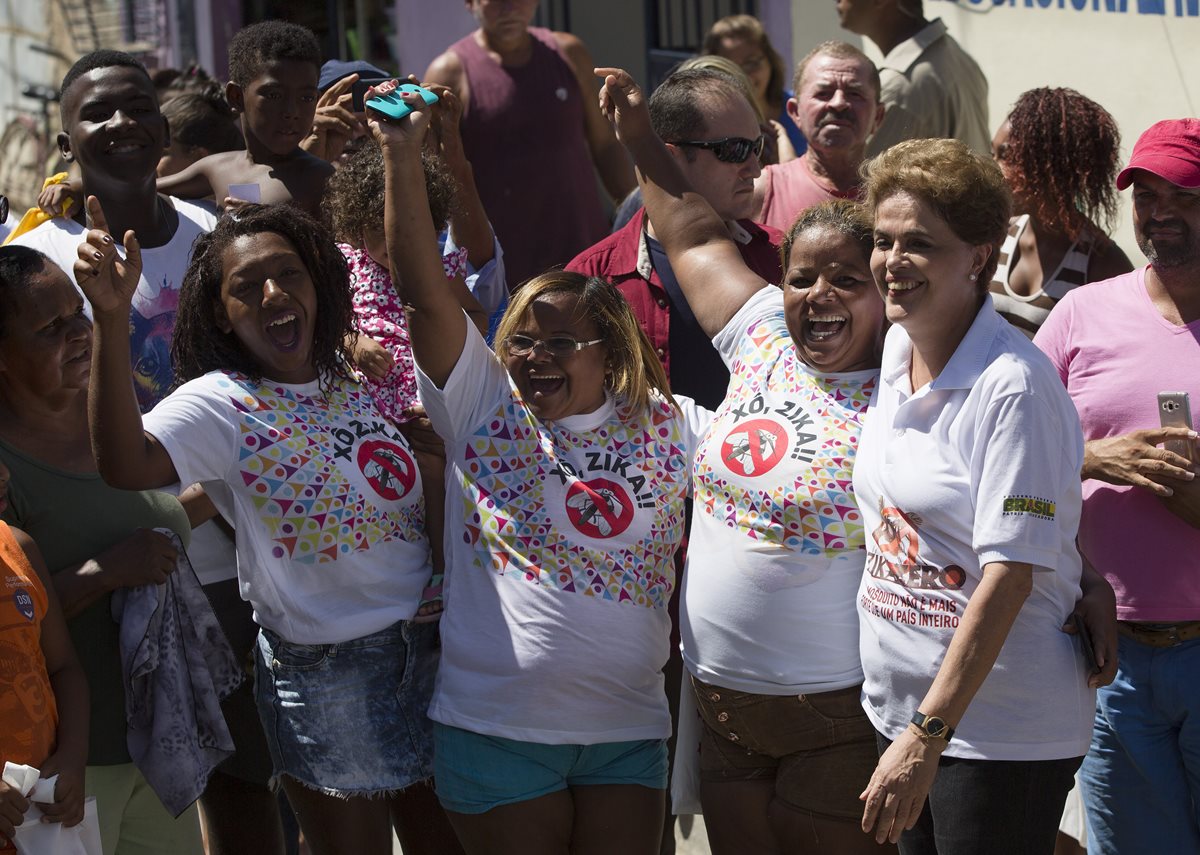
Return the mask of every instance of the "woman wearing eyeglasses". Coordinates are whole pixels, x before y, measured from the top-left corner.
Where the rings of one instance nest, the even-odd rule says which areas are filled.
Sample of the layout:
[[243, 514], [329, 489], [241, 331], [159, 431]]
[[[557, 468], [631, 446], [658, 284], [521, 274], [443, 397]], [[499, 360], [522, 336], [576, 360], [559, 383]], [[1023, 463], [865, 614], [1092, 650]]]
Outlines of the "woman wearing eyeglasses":
[[626, 73], [602, 68], [608, 75], [601, 100], [639, 168], [646, 204], [693, 312], [732, 373], [727, 395], [697, 453], [693, 476], [695, 504], [681, 607], [682, 648], [703, 724], [700, 736], [700, 798], [714, 855], [741, 853], [874, 853], [882, 850], [859, 829], [860, 795], [877, 762], [874, 731], [859, 703], [861, 682], [855, 597], [865, 560], [865, 533], [849, 482], [860, 425], [877, 381], [883, 307], [869, 268], [872, 229], [863, 208], [849, 201], [829, 202], [807, 210], [784, 238], [784, 287], [775, 287], [746, 266], [720, 220], [654, 133], [640, 92]]
[[422, 180], [420, 150], [428, 115], [417, 98], [416, 111], [398, 122], [370, 122], [385, 155], [386, 237], [395, 280], [412, 312], [411, 336], [422, 400], [447, 449], [447, 564], [440, 672], [429, 714], [436, 726], [437, 791], [468, 853], [658, 852], [665, 802], [667, 737], [671, 729], [661, 670], [668, 654], [668, 601], [675, 582], [671, 559], [683, 535], [684, 507], [695, 440], [708, 419], [690, 400], [672, 398], [661, 365], [621, 295], [605, 281], [560, 271], [533, 278], [517, 292], [497, 331], [497, 353], [490, 351], [445, 287]]

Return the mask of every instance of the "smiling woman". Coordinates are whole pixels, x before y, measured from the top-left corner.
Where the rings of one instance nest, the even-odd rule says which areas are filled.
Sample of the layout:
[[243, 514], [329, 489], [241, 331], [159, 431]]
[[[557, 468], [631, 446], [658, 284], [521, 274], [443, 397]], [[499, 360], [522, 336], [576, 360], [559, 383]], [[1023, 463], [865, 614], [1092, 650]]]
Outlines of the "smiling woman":
[[497, 353], [491, 352], [446, 287], [422, 179], [421, 146], [430, 117], [417, 99], [414, 112], [396, 122], [368, 120], [386, 158], [386, 240], [400, 294], [412, 310], [412, 339], [421, 396], [447, 449], [447, 530], [463, 534], [449, 539], [439, 684], [429, 711], [435, 723], [437, 792], [468, 852], [484, 855], [617, 852], [647, 855], [658, 851], [662, 828], [670, 716], [662, 684], [671, 628], [667, 608], [676, 581], [672, 557], [682, 537], [692, 454], [708, 415], [687, 399], [672, 397], [660, 362], [620, 293], [607, 282], [567, 271], [537, 275], [518, 290], [497, 331]]
[[247, 206], [197, 241], [181, 293], [172, 351], [179, 387], [141, 420], [128, 383], [128, 312], [142, 257], [135, 237], [128, 237], [120, 260], [98, 203], [88, 198], [92, 229], [74, 270], [94, 309], [96, 330], [92, 394], [92, 436], [101, 472], [110, 483], [128, 488], [204, 482], [219, 511], [237, 530], [239, 582], [261, 628], [256, 659], [256, 700], [275, 771], [315, 852], [390, 853], [390, 826], [393, 822], [408, 852], [456, 852], [456, 842], [429, 789], [432, 733], [425, 715], [437, 660], [435, 626], [412, 621], [431, 573], [420, 472], [408, 441], [380, 412], [349, 366], [346, 349], [352, 313], [346, 261], [318, 222], [290, 206]]
[[[1065, 797], [1089, 742], [1095, 700], [1089, 685], [1106, 678], [1084, 672], [1070, 637], [1061, 631], [1081, 596], [1082, 565], [1075, 544], [1081, 504], [1079, 473], [1084, 451], [1078, 417], [1054, 367], [1030, 341], [995, 312], [988, 291], [1012, 203], [999, 166], [955, 140], [900, 142], [868, 164], [866, 197], [875, 217], [872, 266], [892, 327], [885, 342], [879, 390], [863, 429], [853, 480], [868, 537], [866, 569], [859, 592], [864, 707], [877, 732], [881, 759], [865, 790], [862, 829], [915, 855], [1052, 852]], [[1107, 614], [1090, 628], [1093, 636], [1114, 634], [1110, 589]], [[1104, 595], [1089, 585], [1088, 597]]]
[[860, 669], [854, 601], [863, 566], [864, 529], [849, 486], [859, 429], [875, 386], [883, 312], [869, 269], [870, 223], [860, 205], [844, 200], [811, 207], [794, 222], [783, 243], [783, 287], [767, 283], [747, 267], [718, 214], [691, 186], [650, 126], [642, 94], [625, 73], [601, 69], [607, 76], [603, 98], [640, 170], [646, 207], [694, 315], [732, 373], [728, 392], [698, 450], [693, 475], [695, 502], [681, 605], [683, 656], [704, 725], [700, 740], [700, 798], [714, 855], [756, 851], [868, 853], [881, 849], [858, 829], [859, 797], [876, 759], [872, 728], [858, 704]]

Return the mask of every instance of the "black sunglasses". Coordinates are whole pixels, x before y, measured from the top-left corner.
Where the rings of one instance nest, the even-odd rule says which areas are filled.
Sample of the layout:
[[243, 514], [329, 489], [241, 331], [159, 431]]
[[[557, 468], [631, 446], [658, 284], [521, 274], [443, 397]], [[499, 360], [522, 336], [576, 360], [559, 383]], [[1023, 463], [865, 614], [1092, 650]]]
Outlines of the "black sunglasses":
[[738, 137], [729, 137], [717, 140], [707, 141], [676, 141], [674, 145], [700, 148], [712, 151], [719, 161], [733, 163], [744, 163], [752, 154], [759, 158], [764, 150], [766, 135], [761, 135], [754, 140]]

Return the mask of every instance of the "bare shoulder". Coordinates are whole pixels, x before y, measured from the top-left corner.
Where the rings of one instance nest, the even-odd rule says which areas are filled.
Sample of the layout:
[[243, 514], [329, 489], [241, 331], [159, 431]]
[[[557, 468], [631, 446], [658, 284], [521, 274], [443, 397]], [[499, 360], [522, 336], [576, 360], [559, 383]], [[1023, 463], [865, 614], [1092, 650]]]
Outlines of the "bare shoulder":
[[426, 71], [422, 81], [437, 83], [447, 86], [458, 93], [464, 78], [464, 71], [463, 64], [457, 53], [452, 50], [447, 50], [434, 59]]
[[40, 551], [32, 537], [23, 530], [9, 526], [9, 530], [14, 540], [24, 553], [30, 564], [38, 574], [44, 584], [49, 584], [49, 575]]
[[576, 66], [577, 70], [585, 66], [586, 73], [591, 77], [594, 66], [591, 54], [585, 43], [579, 38], [571, 33], [554, 31], [553, 35], [559, 47], [571, 62]]

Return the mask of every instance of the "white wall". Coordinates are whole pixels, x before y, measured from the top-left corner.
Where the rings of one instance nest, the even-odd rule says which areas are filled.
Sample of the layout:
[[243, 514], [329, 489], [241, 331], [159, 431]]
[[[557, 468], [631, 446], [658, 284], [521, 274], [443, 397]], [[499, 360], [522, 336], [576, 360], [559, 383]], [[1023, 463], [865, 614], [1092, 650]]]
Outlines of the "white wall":
[[[1200, 105], [1200, 0], [925, 0], [926, 17], [942, 17], [956, 39], [976, 58], [989, 80], [991, 130], [995, 131], [1020, 93], [1039, 86], [1069, 86], [1100, 103], [1114, 115], [1123, 134], [1123, 161], [1142, 131], [1159, 119], [1197, 116]], [[797, 57], [818, 40], [815, 35], [853, 39], [852, 35], [838, 30], [833, 0], [793, 0], [793, 35]], [[1143, 260], [1132, 234], [1126, 191], [1115, 237], [1137, 265]], [[872, 45], [864, 46], [877, 57]]]

